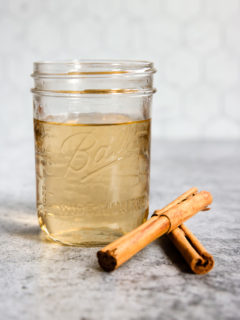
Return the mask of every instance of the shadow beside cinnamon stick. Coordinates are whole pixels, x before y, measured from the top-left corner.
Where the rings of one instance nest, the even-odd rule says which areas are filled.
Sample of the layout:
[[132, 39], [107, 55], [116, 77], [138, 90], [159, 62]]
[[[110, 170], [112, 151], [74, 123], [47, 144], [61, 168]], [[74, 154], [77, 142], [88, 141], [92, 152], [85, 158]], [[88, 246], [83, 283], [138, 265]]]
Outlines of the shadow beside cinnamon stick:
[[190, 267], [193, 272], [197, 274], [205, 274], [209, 272], [213, 268], [214, 264], [214, 260], [211, 254], [209, 254], [205, 248], [188, 228], [183, 224], [171, 232], [167, 235], [182, 255]]

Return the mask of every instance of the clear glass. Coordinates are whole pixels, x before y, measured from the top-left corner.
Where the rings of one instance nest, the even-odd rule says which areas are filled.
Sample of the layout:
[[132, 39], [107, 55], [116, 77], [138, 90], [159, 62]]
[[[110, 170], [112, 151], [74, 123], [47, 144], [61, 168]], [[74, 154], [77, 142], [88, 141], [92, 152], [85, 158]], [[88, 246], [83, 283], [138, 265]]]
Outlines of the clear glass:
[[130, 231], [145, 221], [148, 215], [149, 201], [150, 142], [151, 136], [151, 102], [154, 91], [152, 86], [154, 69], [152, 63], [143, 61], [74, 61], [64, 62], [40, 62], [34, 63], [34, 80], [33, 97], [36, 167], [37, 210], [40, 226], [50, 238], [63, 244], [88, 246], [105, 244]]

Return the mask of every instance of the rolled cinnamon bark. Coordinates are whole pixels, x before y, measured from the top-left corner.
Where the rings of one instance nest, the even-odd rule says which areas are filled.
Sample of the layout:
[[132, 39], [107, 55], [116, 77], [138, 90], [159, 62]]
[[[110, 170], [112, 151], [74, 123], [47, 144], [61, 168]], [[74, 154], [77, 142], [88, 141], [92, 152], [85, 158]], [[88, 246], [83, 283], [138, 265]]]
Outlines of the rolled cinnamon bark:
[[209, 272], [213, 268], [214, 264], [214, 260], [211, 254], [209, 254], [205, 248], [187, 227], [183, 224], [172, 231], [168, 236], [182, 255], [190, 267], [193, 272], [197, 274], [205, 274]]
[[151, 242], [166, 233], [170, 232], [196, 213], [207, 208], [207, 207], [212, 201], [212, 197], [210, 193], [206, 191], [202, 191], [198, 193], [196, 188], [192, 188], [161, 210], [155, 211], [153, 216], [146, 222], [127, 234], [108, 245], [97, 253], [98, 260], [101, 267], [106, 271], [111, 271], [117, 268]]
[[161, 214], [180, 203], [184, 201], [197, 194], [198, 193], [198, 189], [196, 187], [192, 187], [194, 188], [191, 188], [187, 191], [174, 200], [166, 206], [161, 209], [155, 210], [152, 216], [160, 215]]

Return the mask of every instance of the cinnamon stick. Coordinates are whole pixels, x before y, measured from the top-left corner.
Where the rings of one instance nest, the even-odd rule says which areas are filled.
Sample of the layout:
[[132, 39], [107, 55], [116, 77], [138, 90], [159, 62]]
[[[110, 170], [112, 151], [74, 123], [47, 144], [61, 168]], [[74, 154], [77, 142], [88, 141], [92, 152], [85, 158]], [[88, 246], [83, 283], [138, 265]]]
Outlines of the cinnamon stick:
[[214, 260], [211, 254], [209, 254], [205, 248], [187, 227], [183, 224], [172, 231], [168, 236], [180, 252], [190, 267], [193, 272], [197, 274], [205, 274], [209, 272], [213, 268], [214, 264]]
[[193, 188], [186, 192], [164, 208], [160, 210], [156, 210], [151, 218], [137, 228], [108, 245], [97, 253], [98, 260], [101, 267], [106, 271], [112, 271], [125, 262], [151, 242], [166, 233], [170, 232], [176, 228], [189, 218], [198, 212], [207, 208], [207, 207], [212, 201], [212, 197], [209, 192], [205, 191], [198, 192], [196, 188]]

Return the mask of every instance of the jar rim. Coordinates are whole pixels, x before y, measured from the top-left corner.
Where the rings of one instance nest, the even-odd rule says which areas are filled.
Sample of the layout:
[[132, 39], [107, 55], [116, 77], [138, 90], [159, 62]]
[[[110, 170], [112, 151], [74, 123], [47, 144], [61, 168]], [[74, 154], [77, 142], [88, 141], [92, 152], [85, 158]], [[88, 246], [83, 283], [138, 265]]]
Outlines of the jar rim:
[[34, 70], [31, 76], [35, 78], [40, 77], [65, 77], [72, 78], [99, 75], [103, 76], [114, 75], [128, 76], [129, 75], [142, 75], [155, 73], [156, 71], [152, 62], [141, 60], [95, 60], [73, 59], [74, 60], [44, 61], [37, 61], [33, 63]]

